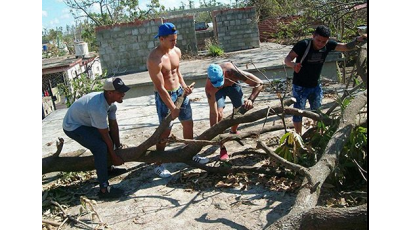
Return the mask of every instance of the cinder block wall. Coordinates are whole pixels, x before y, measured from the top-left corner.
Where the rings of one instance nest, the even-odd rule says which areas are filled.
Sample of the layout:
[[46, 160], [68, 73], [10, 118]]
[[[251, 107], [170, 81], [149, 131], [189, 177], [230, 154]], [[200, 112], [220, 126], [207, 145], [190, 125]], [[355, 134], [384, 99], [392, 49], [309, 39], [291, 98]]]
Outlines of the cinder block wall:
[[[158, 28], [161, 24], [161, 18], [147, 20], [141, 21], [137, 20], [133, 22], [120, 24], [109, 26], [103, 26], [95, 28], [97, 41], [99, 44], [99, 52], [102, 68], [107, 70], [109, 75], [114, 74], [120, 75], [121, 74], [146, 71], [146, 60], [151, 50], [159, 44], [158, 38], [153, 38], [158, 32]], [[197, 48], [194, 19], [192, 15], [182, 17], [162, 20], [165, 22], [172, 22], [176, 27], [178, 31], [178, 38], [177, 45], [183, 53], [197, 54]]]
[[242, 8], [222, 10], [212, 12], [214, 29], [219, 45], [223, 48], [225, 52], [229, 52], [234, 51], [255, 48], [259, 48], [260, 46], [258, 25], [256, 15], [256, 11], [254, 7], [245, 7], [247, 8]]

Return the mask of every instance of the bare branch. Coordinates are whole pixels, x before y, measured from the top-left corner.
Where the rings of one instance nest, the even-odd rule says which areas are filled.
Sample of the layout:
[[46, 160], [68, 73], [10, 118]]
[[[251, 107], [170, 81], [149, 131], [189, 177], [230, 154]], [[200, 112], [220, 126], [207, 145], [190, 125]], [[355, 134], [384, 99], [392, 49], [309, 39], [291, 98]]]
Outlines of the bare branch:
[[58, 137], [58, 141], [56, 141], [56, 143], [57, 151], [51, 156], [55, 157], [58, 157], [60, 154], [62, 150], [64, 143], [64, 139], [60, 137]]
[[265, 143], [261, 141], [257, 141], [257, 148], [263, 149], [266, 153], [267, 153], [274, 159], [287, 168], [288, 168], [304, 176], [308, 179], [308, 185], [313, 186], [313, 180], [311, 175], [310, 174], [308, 169], [300, 165], [290, 162], [276, 154], [275, 152], [269, 149]]

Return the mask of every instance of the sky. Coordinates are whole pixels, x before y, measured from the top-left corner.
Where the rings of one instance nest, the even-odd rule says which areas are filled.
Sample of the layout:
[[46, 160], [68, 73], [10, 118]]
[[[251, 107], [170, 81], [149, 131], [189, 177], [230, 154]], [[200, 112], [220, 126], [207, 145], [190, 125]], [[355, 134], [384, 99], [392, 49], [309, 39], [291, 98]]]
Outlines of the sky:
[[[42, 28], [53, 29], [57, 27], [63, 27], [64, 31], [67, 25], [75, 25], [75, 20], [71, 14], [69, 9], [62, 0], [42, 0]], [[172, 8], [181, 6], [181, 1], [188, 5], [188, 0], [159, 0], [160, 4], [165, 6], [167, 8]], [[141, 9], [146, 9], [146, 5], [151, 2], [149, 0], [140, 0], [139, 3]], [[225, 3], [230, 3], [231, 0], [218, 0], [218, 2]], [[194, 0], [195, 7], [199, 7], [199, 0]]]

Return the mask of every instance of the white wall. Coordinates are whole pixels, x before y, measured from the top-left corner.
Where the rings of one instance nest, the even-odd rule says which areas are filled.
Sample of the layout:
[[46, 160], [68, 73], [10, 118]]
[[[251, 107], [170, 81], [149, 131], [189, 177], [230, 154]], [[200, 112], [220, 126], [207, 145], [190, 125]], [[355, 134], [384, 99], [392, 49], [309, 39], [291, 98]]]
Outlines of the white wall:
[[76, 71], [78, 75], [82, 73], [83, 71], [81, 69], [79, 64], [77, 64], [75, 65], [66, 71], [66, 73], [68, 77], [70, 80], [76, 77], [77, 76], [76, 73]]
[[92, 71], [92, 79], [95, 79], [95, 76], [101, 76], [103, 72], [102, 71], [100, 60], [97, 56], [97, 59], [96, 57], [93, 63], [91, 73]]

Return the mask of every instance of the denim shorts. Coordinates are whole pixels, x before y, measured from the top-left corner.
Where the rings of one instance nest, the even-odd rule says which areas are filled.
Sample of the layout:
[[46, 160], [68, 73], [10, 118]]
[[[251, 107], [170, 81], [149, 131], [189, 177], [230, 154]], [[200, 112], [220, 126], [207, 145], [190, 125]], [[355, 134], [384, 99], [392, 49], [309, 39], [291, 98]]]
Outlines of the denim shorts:
[[[159, 122], [162, 122], [168, 114], [169, 110], [165, 103], [162, 100], [158, 92], [155, 92], [155, 101]], [[185, 97], [183, 103], [180, 108], [180, 112], [178, 118], [181, 121], [188, 121], [192, 120], [192, 111], [189, 99], [188, 97]], [[184, 91], [181, 86], [176, 90], [174, 91], [168, 91], [169, 95], [170, 95], [173, 102], [175, 103], [175, 102], [179, 96], [181, 96], [184, 92]]]
[[[295, 97], [297, 101], [294, 104], [294, 108], [305, 110], [307, 99], [309, 102], [311, 111], [316, 111], [320, 108], [322, 101], [323, 96], [323, 92], [320, 84], [317, 86], [312, 88], [308, 88], [300, 86], [293, 84], [293, 88], [292, 91], [293, 97]], [[302, 116], [293, 116], [293, 122], [301, 122], [302, 120]]]
[[217, 108], [224, 108], [225, 106], [225, 101], [227, 95], [230, 99], [232, 103], [234, 108], [237, 108], [243, 105], [244, 101], [243, 100], [243, 93], [240, 85], [236, 84], [232, 84], [234, 85], [226, 87], [220, 89], [216, 92], [215, 96], [217, 103]]

